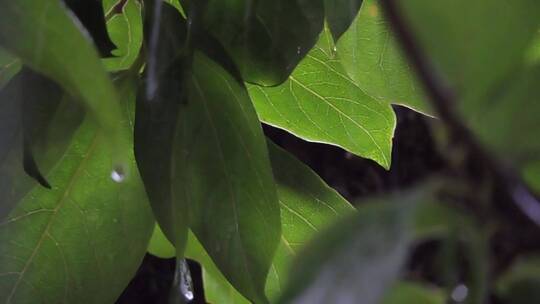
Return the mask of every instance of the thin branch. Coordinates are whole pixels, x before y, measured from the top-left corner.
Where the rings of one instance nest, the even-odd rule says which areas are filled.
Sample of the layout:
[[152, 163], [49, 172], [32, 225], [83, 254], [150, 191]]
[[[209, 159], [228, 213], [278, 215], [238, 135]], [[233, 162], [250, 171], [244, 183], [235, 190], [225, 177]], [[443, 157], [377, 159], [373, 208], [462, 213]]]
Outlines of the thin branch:
[[540, 203], [538, 199], [518, 175], [504, 166], [481, 146], [472, 133], [461, 120], [455, 109], [456, 101], [456, 95], [444, 83], [435, 72], [423, 51], [416, 42], [408, 24], [400, 13], [397, 0], [381, 0], [381, 6], [403, 50], [408, 57], [427, 93], [438, 116], [447, 126], [452, 140], [461, 143], [476, 158], [483, 161], [487, 169], [493, 174], [496, 184], [502, 186], [515, 205], [526, 216], [537, 225], [540, 226]]

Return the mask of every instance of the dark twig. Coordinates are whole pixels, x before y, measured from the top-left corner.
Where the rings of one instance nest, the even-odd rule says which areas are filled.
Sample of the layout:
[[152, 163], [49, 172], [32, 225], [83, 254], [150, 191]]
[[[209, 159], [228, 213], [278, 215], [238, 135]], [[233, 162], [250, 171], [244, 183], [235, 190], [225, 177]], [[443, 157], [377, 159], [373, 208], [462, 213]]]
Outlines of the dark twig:
[[515, 173], [504, 166], [480, 145], [472, 133], [464, 124], [455, 110], [456, 98], [455, 94], [447, 87], [443, 83], [435, 72], [426, 56], [416, 42], [411, 31], [399, 10], [397, 0], [381, 0], [381, 6], [402, 48], [415, 70], [427, 93], [438, 116], [447, 126], [452, 140], [461, 144], [477, 159], [483, 161], [486, 167], [493, 175], [497, 186], [502, 186], [519, 210], [537, 225], [540, 226], [540, 203], [538, 199], [523, 181]]

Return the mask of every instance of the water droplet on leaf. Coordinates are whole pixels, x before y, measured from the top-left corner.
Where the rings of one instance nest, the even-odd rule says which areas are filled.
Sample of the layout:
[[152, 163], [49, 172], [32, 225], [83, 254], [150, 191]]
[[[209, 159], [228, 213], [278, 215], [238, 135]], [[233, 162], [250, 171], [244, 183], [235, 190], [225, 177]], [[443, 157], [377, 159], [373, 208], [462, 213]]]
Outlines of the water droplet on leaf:
[[189, 303], [194, 299], [194, 295], [192, 279], [186, 259], [180, 258], [177, 261], [170, 303], [179, 303], [177, 304]]
[[126, 176], [125, 171], [122, 167], [116, 167], [111, 173], [111, 179], [116, 182], [119, 183], [123, 182], [124, 181]]

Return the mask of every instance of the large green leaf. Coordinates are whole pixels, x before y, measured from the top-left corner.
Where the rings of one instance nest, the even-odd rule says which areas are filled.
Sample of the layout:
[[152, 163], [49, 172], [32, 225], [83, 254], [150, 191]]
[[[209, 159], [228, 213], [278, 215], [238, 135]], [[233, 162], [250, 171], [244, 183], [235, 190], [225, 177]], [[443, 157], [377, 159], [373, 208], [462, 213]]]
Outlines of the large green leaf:
[[194, 6], [190, 17], [196, 22], [200, 22], [200, 27], [208, 31], [221, 42], [238, 67], [243, 77], [246, 81], [264, 85], [275, 85], [284, 81], [298, 63], [312, 47], [316, 42], [318, 35], [322, 29], [324, 17], [324, 9], [323, 0], [248, 0], [228, 1], [214, 0], [204, 1], [183, 0], [184, 8], [189, 12], [189, 7]]
[[351, 27], [337, 43], [338, 56], [348, 74], [360, 88], [375, 99], [390, 103], [403, 105], [425, 113], [431, 113], [422, 89], [415, 77], [414, 72], [405, 59], [378, 4], [379, 0], [365, 0], [357, 17]]
[[200, 53], [195, 54], [193, 66], [193, 74], [189, 82], [189, 96], [187, 102], [181, 106], [179, 121], [180, 126], [175, 139], [180, 155], [176, 160], [178, 181], [175, 187], [185, 190], [184, 198], [190, 210], [190, 227], [221, 271], [238, 290], [249, 299], [257, 303], [267, 303], [264, 293], [265, 281], [279, 240], [280, 228], [279, 206], [265, 141], [261, 127], [244, 86], [235, 79], [216, 63]]
[[339, 41], [338, 40], [344, 32], [345, 33], [355, 18], [362, 4], [363, 0], [324, 0], [326, 19], [329, 28], [335, 41]]
[[332, 37], [327, 29], [321, 35], [318, 43], [314, 48], [299, 65], [287, 81], [280, 86], [265, 88], [257, 86], [249, 86], [249, 91], [261, 120], [266, 123], [287, 130], [296, 135], [310, 141], [327, 143], [339, 146], [357, 155], [374, 160], [387, 169], [390, 167], [392, 139], [395, 126], [395, 116], [390, 105], [369, 96], [350, 78], [346, 74], [342, 66], [335, 56], [333, 49]]
[[[325, 184], [310, 168], [303, 164], [274, 144], [270, 142], [268, 144], [272, 166], [277, 185], [281, 211], [282, 229], [282, 234], [279, 246], [272, 263], [271, 269], [266, 282], [266, 293], [273, 303], [284, 288], [289, 274], [290, 263], [304, 243], [308, 242], [318, 231], [322, 230], [340, 218], [354, 212], [354, 208], [334, 190]], [[231, 286], [217, 268], [196, 238], [191, 235], [186, 252], [187, 256], [200, 262], [203, 267], [206, 299], [213, 303], [224, 303], [229, 304], [250, 303]]]
[[[145, 72], [145, 82], [141, 83], [137, 98], [135, 130], [135, 153], [138, 165], [156, 218], [168, 239], [174, 244], [181, 256], [187, 239], [188, 225], [188, 209], [184, 197], [184, 188], [177, 185], [182, 183], [176, 172], [184, 170], [181, 160], [183, 156], [182, 147], [174, 144], [175, 139], [181, 131], [178, 118], [181, 104], [186, 102], [187, 95], [185, 84], [191, 58], [185, 50], [185, 24], [179, 12], [173, 7], [167, 4], [163, 4], [161, 16], [158, 24], [159, 28], [158, 33], [159, 37], [154, 56], [149, 62]], [[153, 32], [154, 21], [153, 14], [147, 14], [145, 21], [146, 43], [150, 40], [149, 33]], [[154, 86], [154, 94], [149, 94], [148, 85]], [[153, 6], [149, 6], [149, 11], [152, 12]]]
[[116, 57], [104, 59], [104, 65], [109, 70], [117, 70], [128, 69], [133, 63], [139, 54], [140, 49], [142, 45], [143, 35], [141, 9], [141, 3], [136, 0], [128, 0], [124, 5], [122, 9], [122, 13], [113, 15], [107, 22], [107, 27], [110, 37], [117, 47], [118, 48], [111, 53]]
[[[45, 189], [23, 175], [19, 161], [5, 162], [1, 167], [2, 175], [11, 174], [12, 187], [0, 193], [2, 200], [17, 200], [17, 207], [0, 224], [0, 301], [7, 303], [111, 303], [118, 297], [135, 272], [144, 254], [151, 231], [153, 222], [144, 191], [131, 156], [127, 174], [123, 176], [111, 175], [110, 167], [112, 159], [107, 149], [106, 130], [98, 126], [91, 117], [87, 117], [81, 125], [75, 128], [72, 139], [66, 138], [66, 130], [72, 127], [65, 122], [73, 120], [72, 102], [65, 102], [57, 111], [44, 137], [48, 139], [45, 145], [38, 145], [39, 162], [49, 164], [46, 176], [53, 186], [52, 190]], [[133, 87], [125, 82], [125, 90], [124, 99], [133, 98]], [[129, 130], [130, 120], [126, 114], [120, 122]], [[15, 148], [10, 155], [15, 161], [18, 154]], [[123, 133], [126, 138], [131, 138], [130, 133]], [[132, 155], [132, 151], [121, 151], [128, 155]], [[58, 148], [67, 144], [66, 150]]]
[[334, 303], [349, 304], [361, 302], [365, 304], [375, 304], [379, 302], [398, 276], [407, 256], [408, 248], [411, 243], [412, 237], [410, 229], [415, 212], [415, 204], [405, 204], [416, 202], [406, 200], [400, 204], [380, 202], [363, 205], [358, 209], [358, 213], [319, 234], [316, 239], [303, 249], [292, 267], [288, 286], [279, 303], [308, 303], [312, 304], [323, 303]]
[[538, 29], [540, 22], [540, 2], [536, 0], [479, 0], [475, 1], [461, 0], [443, 0], [439, 1], [423, 0], [397, 1], [413, 31], [413, 34], [425, 53], [432, 59], [438, 71], [442, 72], [444, 77], [455, 91], [458, 97], [473, 96], [483, 96], [492, 85], [502, 82], [510, 71], [523, 62], [523, 52]]
[[0, 48], [0, 91], [8, 81], [20, 70], [21, 66], [20, 61], [16, 58], [7, 53], [4, 49]]
[[21, 59], [24, 64], [56, 81], [70, 94], [79, 98], [89, 108], [100, 124], [106, 131], [105, 135], [114, 156], [113, 166], [120, 166], [127, 158], [127, 143], [123, 137], [126, 131], [122, 129], [121, 119], [122, 113], [114, 86], [99, 61], [96, 50], [89, 37], [82, 32], [80, 27], [66, 10], [65, 6], [57, 0], [46, 1], [36, 0], [24, 0], [20, 1], [0, 0], [0, 46], [5, 48]]

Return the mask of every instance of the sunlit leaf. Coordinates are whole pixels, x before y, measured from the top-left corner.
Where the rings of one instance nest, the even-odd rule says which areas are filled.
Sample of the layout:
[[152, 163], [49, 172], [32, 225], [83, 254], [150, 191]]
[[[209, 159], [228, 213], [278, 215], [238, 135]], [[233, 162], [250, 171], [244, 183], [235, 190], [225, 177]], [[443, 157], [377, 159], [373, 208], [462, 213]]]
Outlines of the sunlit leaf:
[[128, 0], [123, 7], [121, 14], [114, 14], [107, 22], [107, 28], [112, 40], [118, 48], [111, 53], [116, 57], [104, 59], [104, 64], [108, 70], [120, 70], [129, 68], [133, 63], [137, 57], [141, 48], [143, 39], [142, 26], [141, 5], [139, 1], [135, 0]]
[[338, 56], [346, 72], [360, 88], [375, 99], [390, 103], [403, 105], [425, 113], [431, 113], [430, 108], [423, 93], [422, 88], [415, 77], [414, 72], [404, 57], [385, 18], [378, 4], [379, 0], [365, 0], [356, 19], [349, 29], [337, 43]]
[[381, 304], [442, 304], [446, 303], [444, 295], [442, 291], [434, 287], [429, 287], [418, 283], [402, 281], [394, 285], [384, 297]]
[[386, 169], [390, 168], [392, 139], [395, 126], [395, 116], [390, 105], [369, 96], [350, 78], [346, 74], [343, 67], [335, 56], [333, 49], [332, 38], [328, 30], [321, 34], [318, 44], [314, 48], [299, 65], [289, 79], [280, 86], [265, 88], [257, 86], [249, 86], [250, 93], [260, 119], [266, 123], [286, 130], [300, 137], [310, 141], [327, 143], [339, 146], [357, 155], [374, 160]]
[[176, 250], [174, 246], [169, 242], [159, 226], [156, 223], [148, 248], [148, 252], [155, 256], [162, 258], [172, 258], [176, 257]]

